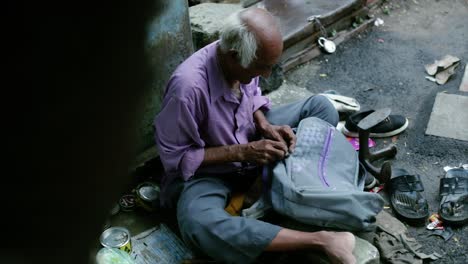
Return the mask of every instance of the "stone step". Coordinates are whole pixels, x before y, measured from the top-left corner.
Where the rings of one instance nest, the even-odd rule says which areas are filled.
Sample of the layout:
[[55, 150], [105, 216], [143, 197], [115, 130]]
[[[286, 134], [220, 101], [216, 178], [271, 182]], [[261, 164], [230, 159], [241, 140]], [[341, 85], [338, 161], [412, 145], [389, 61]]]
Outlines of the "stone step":
[[[323, 0], [308, 1], [296, 0], [285, 1], [271, 0], [264, 0], [252, 6], [263, 8], [267, 10], [277, 18], [283, 36], [283, 40], [285, 49], [321, 30], [317, 22], [311, 20], [312, 16], [318, 18], [320, 24], [327, 30], [333, 28], [333, 24], [365, 6], [365, 0], [337, 0], [333, 1]], [[231, 14], [243, 8], [241, 4], [202, 3], [189, 8], [190, 19], [195, 47], [197, 50], [218, 38], [218, 32], [224, 19]]]

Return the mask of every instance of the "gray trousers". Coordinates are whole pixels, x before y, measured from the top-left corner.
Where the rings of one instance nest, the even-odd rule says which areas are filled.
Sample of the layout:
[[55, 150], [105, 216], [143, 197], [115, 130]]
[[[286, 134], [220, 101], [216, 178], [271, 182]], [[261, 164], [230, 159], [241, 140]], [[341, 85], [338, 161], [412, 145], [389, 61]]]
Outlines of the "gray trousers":
[[[224, 209], [228, 202], [233, 186], [221, 178], [213, 177], [195, 177], [187, 182], [177, 181], [173, 183], [183, 185], [174, 189], [182, 189], [177, 204], [177, 218], [182, 237], [186, 244], [196, 251], [203, 252], [216, 260], [228, 263], [251, 263], [259, 256], [277, 235], [281, 227], [255, 219], [231, 216]], [[270, 123], [277, 125], [288, 125], [294, 128], [298, 126], [300, 120], [312, 116], [320, 118], [336, 126], [339, 120], [337, 112], [331, 103], [325, 97], [318, 95], [307, 99], [274, 108], [267, 112], [266, 116]]]

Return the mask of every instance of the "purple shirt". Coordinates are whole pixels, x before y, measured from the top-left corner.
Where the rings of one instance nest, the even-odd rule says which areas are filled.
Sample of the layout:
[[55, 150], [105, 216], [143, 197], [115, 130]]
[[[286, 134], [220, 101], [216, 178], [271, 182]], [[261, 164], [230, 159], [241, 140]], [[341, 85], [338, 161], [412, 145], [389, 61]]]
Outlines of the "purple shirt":
[[216, 52], [218, 40], [199, 50], [182, 63], [175, 71], [171, 77], [166, 88], [161, 110], [155, 119], [156, 132], [155, 137], [160, 157], [165, 169], [165, 174], [162, 187], [177, 177], [182, 177], [185, 181], [190, 179], [196, 172], [213, 172], [220, 173], [233, 171], [242, 165], [238, 162], [228, 163], [221, 165], [201, 166], [204, 156], [204, 148], [209, 147], [247, 143], [256, 137], [256, 129], [253, 118], [253, 113], [260, 108], [267, 110], [270, 105], [269, 99], [261, 95], [261, 91], [258, 85], [258, 77], [253, 79], [249, 84], [240, 86], [242, 97], [240, 101], [231, 90], [222, 73], [217, 59]]

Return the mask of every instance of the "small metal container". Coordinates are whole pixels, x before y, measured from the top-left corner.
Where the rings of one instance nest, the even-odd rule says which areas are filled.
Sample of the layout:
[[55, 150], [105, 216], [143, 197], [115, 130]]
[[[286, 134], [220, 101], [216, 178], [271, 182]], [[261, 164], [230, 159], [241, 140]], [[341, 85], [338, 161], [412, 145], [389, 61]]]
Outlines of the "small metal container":
[[135, 196], [131, 194], [127, 194], [122, 196], [119, 201], [119, 206], [121, 210], [126, 212], [133, 211], [135, 207], [136, 203], [136, 201]]
[[130, 254], [132, 250], [131, 240], [131, 236], [129, 230], [123, 227], [110, 227], [103, 232], [100, 237], [100, 242], [104, 247], [109, 248], [117, 248]]
[[159, 199], [160, 189], [157, 185], [150, 182], [145, 182], [137, 186], [136, 191], [136, 201], [139, 206], [146, 210], [151, 212], [158, 207]]

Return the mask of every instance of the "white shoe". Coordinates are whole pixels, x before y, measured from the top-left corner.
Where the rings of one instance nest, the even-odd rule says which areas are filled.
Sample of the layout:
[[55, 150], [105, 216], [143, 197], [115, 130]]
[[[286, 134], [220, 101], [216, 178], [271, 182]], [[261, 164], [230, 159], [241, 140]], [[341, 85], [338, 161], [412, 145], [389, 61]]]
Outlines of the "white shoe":
[[334, 94], [320, 93], [320, 95], [322, 95], [326, 97], [333, 105], [338, 112], [347, 113], [352, 113], [357, 112], [361, 109], [360, 105], [356, 99], [349, 97], [341, 95]]

